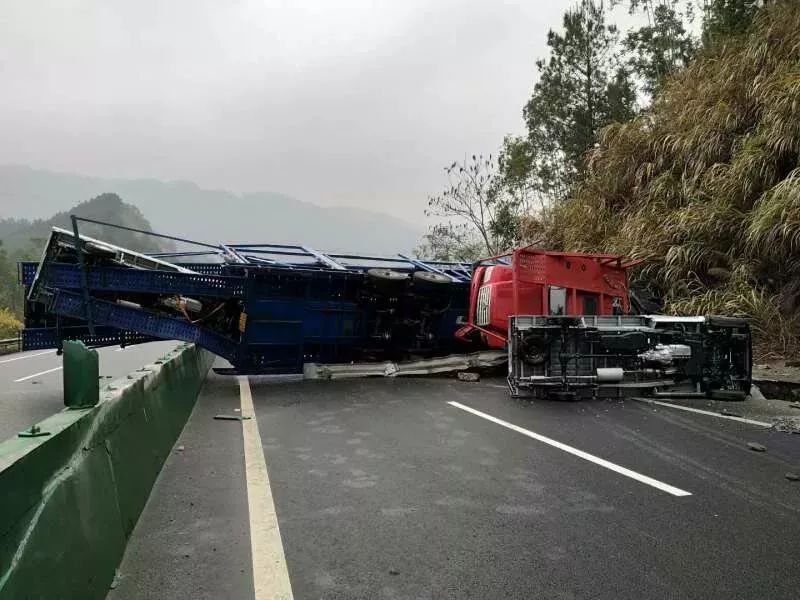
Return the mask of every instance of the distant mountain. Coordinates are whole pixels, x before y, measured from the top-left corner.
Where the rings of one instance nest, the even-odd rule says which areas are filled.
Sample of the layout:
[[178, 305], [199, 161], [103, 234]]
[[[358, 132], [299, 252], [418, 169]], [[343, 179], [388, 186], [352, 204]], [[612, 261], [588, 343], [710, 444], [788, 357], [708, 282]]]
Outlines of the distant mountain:
[[[70, 214], [101, 221], [109, 222], [145, 231], [152, 231], [150, 224], [144, 217], [138, 208], [121, 200], [116, 194], [106, 193], [81, 203], [66, 211], [59, 212], [50, 218], [31, 221], [14, 219], [0, 220], [0, 238], [3, 248], [10, 254], [38, 255], [45, 240], [54, 226], [71, 229]], [[99, 238], [123, 247], [143, 252], [154, 252], [171, 249], [173, 245], [167, 241], [128, 231], [82, 222], [79, 225], [80, 232], [91, 237]]]
[[26, 219], [17, 219], [9, 218], [4, 220], [0, 214], [0, 240], [4, 239], [8, 235], [20, 229], [30, 226], [31, 222]]
[[0, 218], [43, 218], [106, 192], [117, 194], [123, 201], [136, 207], [148, 218], [155, 231], [214, 243], [218, 242], [275, 243], [308, 245], [321, 250], [362, 252], [389, 254], [411, 251], [422, 235], [424, 229], [382, 213], [350, 207], [322, 207], [281, 194], [268, 192], [240, 195], [221, 190], [205, 190], [190, 182], [164, 182], [147, 179], [106, 179], [58, 173], [21, 166], [0, 166]]

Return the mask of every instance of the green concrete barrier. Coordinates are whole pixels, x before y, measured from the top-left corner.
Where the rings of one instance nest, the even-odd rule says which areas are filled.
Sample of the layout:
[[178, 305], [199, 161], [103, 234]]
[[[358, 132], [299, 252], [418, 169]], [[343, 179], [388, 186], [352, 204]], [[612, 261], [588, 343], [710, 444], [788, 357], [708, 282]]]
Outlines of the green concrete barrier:
[[71, 408], [87, 408], [96, 405], [99, 400], [99, 361], [97, 351], [88, 349], [81, 341], [75, 341], [65, 340], [63, 344], [63, 386], [64, 404]]
[[213, 355], [192, 345], [182, 345], [163, 359], [101, 389], [99, 403], [91, 408], [66, 409], [38, 424], [46, 436], [10, 439], [0, 444], [0, 598], [12, 600], [45, 599], [83, 600], [104, 599], [130, 536], [163, 463], [191, 413], [203, 381], [213, 361]]

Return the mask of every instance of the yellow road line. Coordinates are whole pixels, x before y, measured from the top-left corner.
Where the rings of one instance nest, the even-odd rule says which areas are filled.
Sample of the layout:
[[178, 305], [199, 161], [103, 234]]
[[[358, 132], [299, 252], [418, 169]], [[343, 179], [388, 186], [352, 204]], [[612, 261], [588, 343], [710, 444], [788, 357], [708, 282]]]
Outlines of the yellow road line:
[[264, 454], [253, 404], [249, 381], [246, 376], [238, 377], [240, 390], [241, 414], [252, 418], [242, 421], [245, 460], [253, 575], [255, 600], [292, 600], [293, 598], [283, 547]]

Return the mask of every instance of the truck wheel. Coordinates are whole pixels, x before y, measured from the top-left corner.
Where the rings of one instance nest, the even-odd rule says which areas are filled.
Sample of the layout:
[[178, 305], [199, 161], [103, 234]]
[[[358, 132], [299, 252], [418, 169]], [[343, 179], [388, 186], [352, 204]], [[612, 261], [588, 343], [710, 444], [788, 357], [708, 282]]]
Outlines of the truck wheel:
[[427, 271], [415, 271], [413, 274], [413, 279], [418, 282], [436, 284], [448, 284], [452, 282], [451, 278], [446, 275], [439, 273]]
[[385, 282], [399, 282], [408, 279], [408, 274], [402, 272], [389, 269], [379, 268], [372, 268], [367, 271], [367, 276], [373, 279]]

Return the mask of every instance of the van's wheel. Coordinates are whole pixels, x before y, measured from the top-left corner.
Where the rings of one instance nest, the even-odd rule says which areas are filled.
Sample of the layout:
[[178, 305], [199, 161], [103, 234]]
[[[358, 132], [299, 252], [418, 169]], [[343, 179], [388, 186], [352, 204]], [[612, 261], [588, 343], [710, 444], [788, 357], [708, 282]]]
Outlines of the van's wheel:
[[747, 399], [747, 393], [742, 390], [722, 390], [718, 389], [709, 391], [708, 395], [711, 399], [725, 401], [742, 401]]

